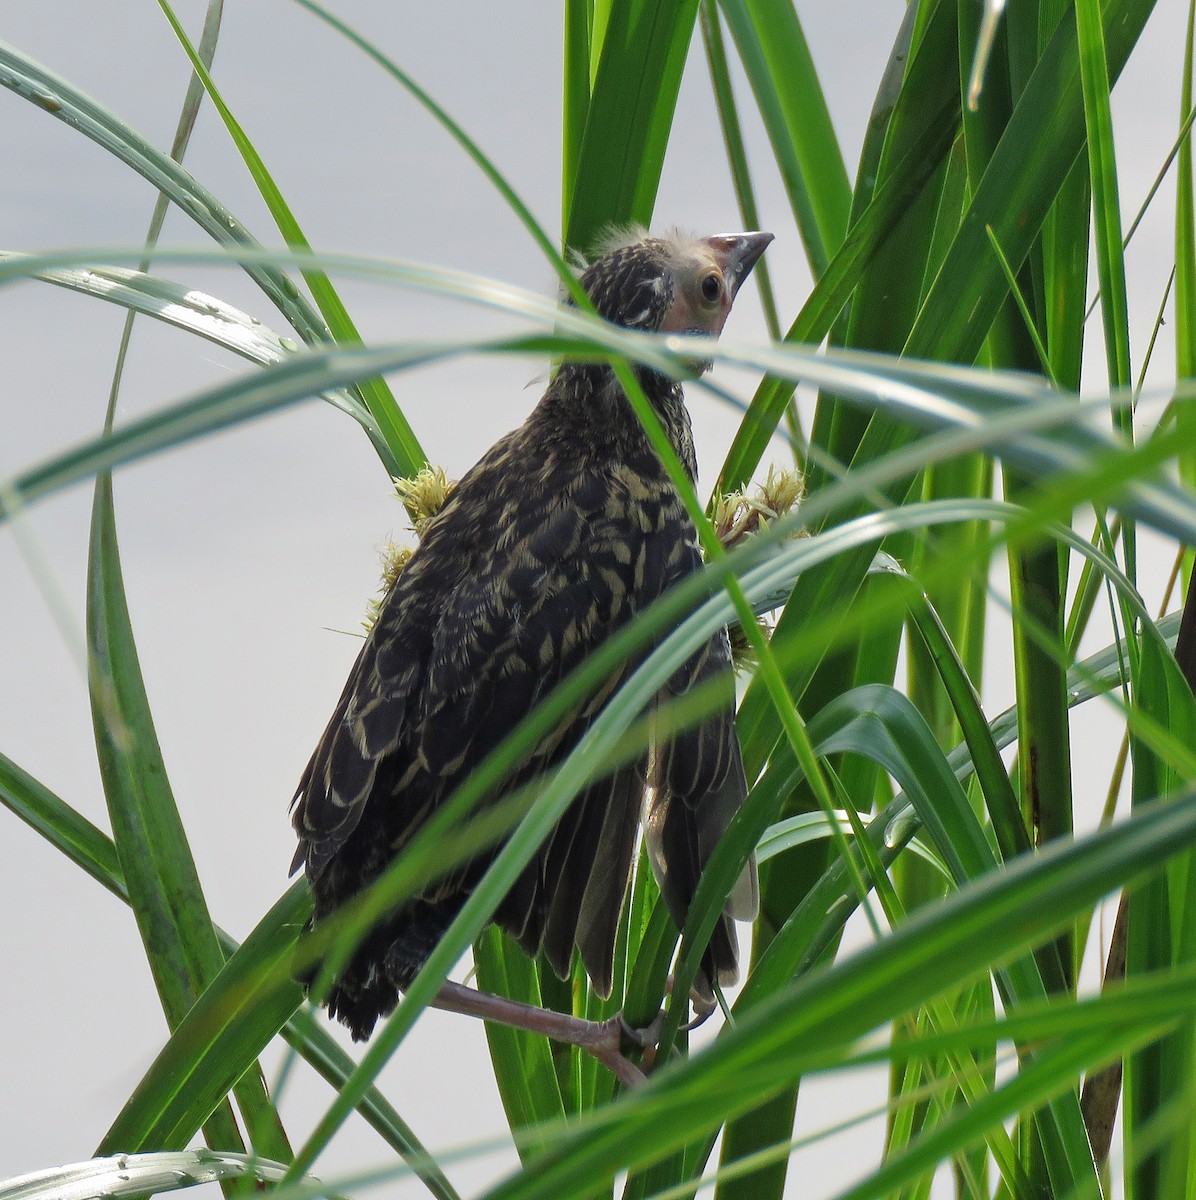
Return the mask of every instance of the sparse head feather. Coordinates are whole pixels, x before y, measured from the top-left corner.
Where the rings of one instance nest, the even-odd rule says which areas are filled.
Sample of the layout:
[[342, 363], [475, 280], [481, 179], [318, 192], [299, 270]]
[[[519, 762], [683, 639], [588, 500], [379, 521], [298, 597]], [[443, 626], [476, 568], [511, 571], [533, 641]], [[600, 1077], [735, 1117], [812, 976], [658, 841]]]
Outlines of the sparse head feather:
[[738, 288], [772, 238], [769, 234], [755, 233], [699, 238], [674, 229], [661, 236], [649, 236], [641, 226], [608, 230], [600, 243], [601, 255], [582, 273], [581, 282], [601, 316], [617, 324], [634, 329], [719, 336]]
[[581, 277], [581, 284], [600, 315], [608, 321], [630, 328], [651, 331], [659, 329], [672, 302], [673, 290], [670, 258], [663, 239], [644, 237], [637, 240], [626, 241], [608, 250], [585, 270]]
[[666, 245], [670, 257], [679, 258], [703, 240], [696, 234], [674, 226], [662, 233], [652, 235], [643, 225], [633, 221], [629, 224], [609, 224], [596, 239], [585, 265], [590, 265], [618, 250], [637, 245], [643, 241], [659, 241]]

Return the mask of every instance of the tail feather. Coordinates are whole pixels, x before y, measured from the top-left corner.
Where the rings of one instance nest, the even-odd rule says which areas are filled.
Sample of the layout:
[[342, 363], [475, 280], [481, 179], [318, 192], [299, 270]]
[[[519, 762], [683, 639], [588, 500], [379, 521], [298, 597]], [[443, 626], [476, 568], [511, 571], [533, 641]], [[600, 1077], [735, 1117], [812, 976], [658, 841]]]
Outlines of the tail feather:
[[[385, 920], [368, 933], [334, 983], [324, 1001], [330, 1016], [346, 1025], [355, 1041], [368, 1040], [378, 1020], [390, 1014], [441, 939], [459, 910], [460, 902], [435, 905], [419, 902], [415, 906]], [[307, 993], [316, 983], [322, 963], [306, 967], [297, 977]]]

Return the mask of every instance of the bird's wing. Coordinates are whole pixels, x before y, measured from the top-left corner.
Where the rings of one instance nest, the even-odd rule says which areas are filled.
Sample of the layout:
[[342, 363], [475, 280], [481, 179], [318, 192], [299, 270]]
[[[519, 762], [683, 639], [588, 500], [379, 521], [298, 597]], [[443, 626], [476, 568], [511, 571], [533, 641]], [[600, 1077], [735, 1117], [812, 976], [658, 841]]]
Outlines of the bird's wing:
[[611, 993], [614, 943], [630, 877], [644, 789], [646, 755], [591, 783], [572, 803], [533, 862], [502, 905], [496, 917], [531, 956], [541, 951], [559, 978], [568, 978], [575, 945], [597, 992], [604, 997]]
[[[438, 627], [453, 610], [453, 596], [468, 587], [475, 560], [486, 546], [493, 548], [494, 532], [478, 526], [479, 499], [493, 493], [510, 453], [511, 437], [501, 440], [465, 477], [425, 533], [422, 543], [392, 584], [380, 607], [377, 618], [356, 660], [333, 713], [303, 773], [293, 801], [292, 821], [300, 842], [291, 871], [303, 865], [314, 883], [357, 829], [372, 801], [387, 801], [399, 810], [391, 818], [414, 829], [426, 815], [427, 792], [413, 791], [406, 801], [398, 798], [415, 763], [408, 744], [425, 698], [428, 668]], [[367, 848], [373, 860], [355, 863], [362, 885], [392, 856], [377, 821]]]
[[[301, 839], [299, 856], [314, 884], [326, 870], [330, 908], [367, 883], [447, 796], [573, 668], [661, 587], [669, 554], [658, 531], [627, 523], [626, 492], [607, 472], [571, 473], [549, 482], [532, 474], [552, 464], [508, 464], [499, 472], [472, 471], [460, 484], [393, 587], [300, 785], [294, 823]], [[635, 764], [591, 784], [566, 818], [580, 836], [558, 833], [537, 856], [498, 914], [499, 922], [534, 947], [547, 940], [557, 969], [567, 968], [575, 938], [601, 981], [610, 975], [610, 950], [628, 877], [643, 786], [644, 764]], [[541, 774], [570, 751], [627, 671], [621, 666], [536, 745], [502, 790], [507, 791]], [[422, 898], [433, 903], [468, 890], [487, 862], [485, 855], [429, 885]], [[583, 881], [575, 927], [568, 929], [562, 889], [564, 879]]]
[[[681, 731], [662, 734], [654, 744], [644, 822], [647, 849], [665, 902], [678, 928], [682, 928], [702, 872], [730, 822], [746, 798], [747, 787], [734, 720], [735, 694], [729, 641], [725, 631], [720, 631], [673, 675], [657, 700], [660, 706], [698, 687], [715, 689], [715, 709], [711, 715]], [[708, 991], [710, 982], [731, 983], [737, 976], [737, 942], [732, 918], [753, 919], [759, 904], [755, 862], [750, 858], [715, 929], [702, 964], [706, 979], [697, 981], [701, 990]]]
[[[453, 601], [453, 616], [441, 624], [429, 663], [419, 742], [421, 758], [431, 770], [462, 778], [615, 629], [658, 591], [667, 552], [660, 538], [627, 523], [614, 490], [579, 481], [554, 495], [548, 510], [522, 518], [523, 534], [477, 573]], [[495, 919], [533, 955], [542, 949], [558, 976], [567, 976], [575, 944], [598, 991], [609, 994], [614, 939], [630, 873], [644, 785], [645, 763], [641, 757], [591, 782], [571, 806], [498, 909]], [[571, 751], [626, 675], [631, 663], [614, 668], [592, 693], [563, 716], [508, 781], [506, 791], [538, 777]], [[466, 889], [485, 861], [478, 861], [436, 882], [437, 898]]]
[[430, 645], [427, 596], [436, 585], [435, 572], [403, 572], [389, 591], [377, 621], [356, 660], [332, 716], [303, 773], [295, 795], [292, 821], [300, 840], [292, 871], [305, 864], [309, 878], [316, 879], [355, 831], [370, 800], [393, 789], [396, 761], [401, 755], [401, 744], [420, 700]]

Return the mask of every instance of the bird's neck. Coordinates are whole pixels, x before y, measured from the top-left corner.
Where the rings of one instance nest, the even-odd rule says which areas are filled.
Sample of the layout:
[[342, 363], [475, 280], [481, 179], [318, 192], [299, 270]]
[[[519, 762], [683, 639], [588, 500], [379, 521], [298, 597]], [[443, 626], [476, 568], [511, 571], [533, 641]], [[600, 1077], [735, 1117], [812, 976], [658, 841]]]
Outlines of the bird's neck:
[[[623, 458], [638, 458], [646, 454], [656, 459], [643, 427], [611, 368], [607, 365], [566, 363], [559, 369], [532, 418], [548, 425], [561, 439], [572, 442], [590, 453]], [[690, 419], [680, 384], [650, 369], [636, 367], [635, 374], [673, 448], [692, 479], [696, 479], [697, 467]]]

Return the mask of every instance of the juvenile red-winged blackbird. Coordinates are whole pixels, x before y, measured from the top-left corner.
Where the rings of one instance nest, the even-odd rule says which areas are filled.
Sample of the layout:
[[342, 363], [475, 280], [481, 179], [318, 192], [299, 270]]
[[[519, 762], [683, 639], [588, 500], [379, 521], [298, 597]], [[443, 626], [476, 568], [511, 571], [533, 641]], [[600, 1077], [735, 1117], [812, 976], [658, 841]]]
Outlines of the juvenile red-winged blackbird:
[[[317, 923], [376, 879], [419, 827], [524, 716], [600, 643], [702, 563], [694, 526], [609, 365], [565, 361], [525, 424], [500, 440], [461, 480], [386, 596], [334, 713], [298, 786], [293, 819], [300, 842], [294, 866], [305, 865]], [[559, 977], [567, 977], [575, 947], [598, 993], [611, 992], [614, 943], [641, 817], [660, 888], [676, 924], [681, 927], [704, 864], [747, 792], [733, 717], [734, 690], [727, 635], [722, 630], [673, 676], [661, 700], [713, 679], [726, 693], [720, 711], [589, 786], [574, 802], [495, 913], [495, 921], [533, 955], [541, 951]], [[612, 243], [580, 280], [600, 316], [632, 329], [718, 336], [737, 291], [773, 235], [753, 233], [695, 239], [637, 234]], [[329, 1012], [364, 1040], [418, 971], [493, 857], [491, 852], [429, 885], [372, 929], [326, 998]], [[564, 759], [635, 664], [630, 662], [543, 741], [501, 788], [508, 793]], [[737, 975], [734, 917], [754, 916], [755, 870], [750, 864], [707, 948], [700, 990]], [[680, 384], [648, 368], [636, 368], [639, 380], [691, 477], [697, 474], [691, 427]], [[458, 997], [445, 1006], [478, 1010]]]

